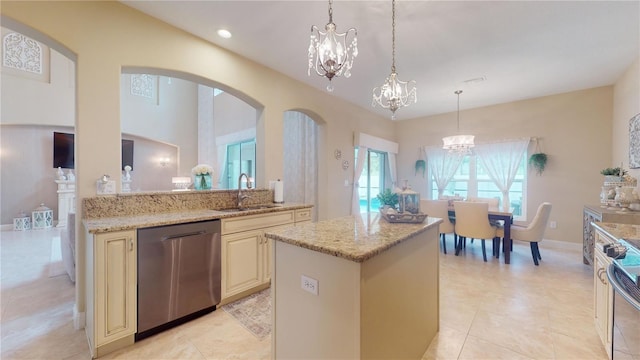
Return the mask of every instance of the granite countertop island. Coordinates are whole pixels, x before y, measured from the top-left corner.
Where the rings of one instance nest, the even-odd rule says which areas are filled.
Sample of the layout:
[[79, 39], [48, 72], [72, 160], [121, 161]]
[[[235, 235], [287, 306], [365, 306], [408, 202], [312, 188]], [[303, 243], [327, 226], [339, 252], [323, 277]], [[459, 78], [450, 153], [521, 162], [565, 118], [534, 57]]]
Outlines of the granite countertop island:
[[350, 216], [338, 218], [286, 229], [269, 231], [265, 235], [271, 239], [357, 262], [362, 262], [432, 227], [436, 227], [443, 220], [436, 218], [429, 217], [422, 223], [417, 224], [407, 223], [390, 223], [383, 219], [379, 213], [367, 213], [360, 216]]
[[438, 330], [439, 316], [439, 224], [442, 219], [428, 218], [421, 224], [389, 223], [377, 213], [364, 213], [359, 215], [344, 217], [291, 227], [266, 231], [265, 236], [273, 241], [272, 290], [272, 358], [337, 358], [420, 359]]

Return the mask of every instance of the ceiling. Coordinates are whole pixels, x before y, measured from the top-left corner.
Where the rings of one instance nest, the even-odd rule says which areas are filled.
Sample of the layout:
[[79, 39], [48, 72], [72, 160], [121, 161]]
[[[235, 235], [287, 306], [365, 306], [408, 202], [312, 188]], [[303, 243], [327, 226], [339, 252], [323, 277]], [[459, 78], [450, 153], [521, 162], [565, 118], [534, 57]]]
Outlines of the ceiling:
[[[640, 54], [640, 1], [411, 1], [397, 0], [396, 5], [396, 71], [401, 81], [416, 80], [418, 103], [397, 111], [396, 119], [401, 120], [454, 111], [457, 105], [455, 90], [461, 89], [460, 108], [466, 109], [613, 84]], [[322, 29], [328, 21], [328, 1], [230, 1], [121, 1], [125, 4], [291, 77], [324, 91], [328, 81], [314, 73], [307, 75], [309, 37], [312, 24]], [[334, 95], [388, 118], [391, 111], [371, 106], [373, 88], [383, 84], [391, 69], [391, 1], [347, 1], [335, 0], [333, 4], [333, 19], [339, 33], [355, 26], [358, 33], [358, 55], [355, 60], [350, 78], [334, 78]], [[234, 36], [223, 40], [215, 32], [221, 28], [228, 29]], [[485, 81], [467, 81], [480, 78]]]

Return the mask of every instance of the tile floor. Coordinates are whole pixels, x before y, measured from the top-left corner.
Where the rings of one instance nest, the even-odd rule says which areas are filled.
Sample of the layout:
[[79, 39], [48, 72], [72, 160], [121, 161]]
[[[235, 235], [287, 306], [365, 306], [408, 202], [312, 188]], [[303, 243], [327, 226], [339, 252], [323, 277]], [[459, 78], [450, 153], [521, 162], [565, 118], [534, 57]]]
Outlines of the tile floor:
[[[515, 244], [511, 266], [494, 259], [483, 262], [479, 243], [469, 244], [465, 252], [459, 256], [440, 254], [441, 316], [440, 331], [424, 355], [424, 359], [606, 359], [606, 354], [595, 331], [593, 320], [592, 269], [582, 263], [580, 245], [546, 241], [540, 244], [543, 260], [538, 268], [532, 264], [528, 244]], [[74, 300], [74, 287], [66, 274], [51, 276], [50, 268], [60, 264], [51, 264], [51, 239], [60, 234], [58, 229], [19, 232], [5, 231], [0, 232], [1, 276], [0, 311], [1, 359], [90, 359], [84, 331], [73, 330], [72, 311]], [[220, 310], [181, 326], [144, 340], [100, 359], [268, 359], [270, 354], [270, 337], [260, 341], [228, 314]]]

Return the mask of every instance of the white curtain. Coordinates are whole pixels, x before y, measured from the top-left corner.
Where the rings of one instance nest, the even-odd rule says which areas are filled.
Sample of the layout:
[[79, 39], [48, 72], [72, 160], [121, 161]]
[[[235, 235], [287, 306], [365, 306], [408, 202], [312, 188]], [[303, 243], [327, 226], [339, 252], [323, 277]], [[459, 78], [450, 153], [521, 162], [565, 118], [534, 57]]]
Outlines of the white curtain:
[[524, 154], [526, 152], [530, 139], [520, 139], [488, 144], [480, 144], [475, 146], [475, 153], [482, 163], [492, 181], [493, 181], [503, 194], [503, 198], [502, 211], [508, 212], [510, 208], [509, 191], [521, 162]]
[[318, 160], [318, 126], [313, 120], [303, 113], [295, 111], [288, 111], [284, 113], [283, 135], [284, 143], [284, 168], [282, 181], [285, 189], [284, 194], [284, 199], [285, 203], [298, 203], [313, 204], [316, 211], [313, 211], [313, 221], [317, 220], [317, 209], [318, 205], [317, 196]]
[[438, 188], [439, 198], [443, 195], [444, 190], [455, 174], [461, 163], [465, 155], [450, 152], [439, 147], [424, 147], [429, 168]]
[[364, 146], [360, 145], [358, 148], [358, 153], [356, 161], [356, 165], [354, 167], [354, 176], [352, 194], [352, 205], [351, 214], [356, 215], [360, 213], [359, 196], [359, 180], [363, 170], [365, 161], [367, 157], [368, 152], [368, 148]]
[[396, 154], [394, 153], [387, 153], [388, 162], [390, 170], [391, 190], [395, 189], [397, 186], [397, 177], [396, 158]]

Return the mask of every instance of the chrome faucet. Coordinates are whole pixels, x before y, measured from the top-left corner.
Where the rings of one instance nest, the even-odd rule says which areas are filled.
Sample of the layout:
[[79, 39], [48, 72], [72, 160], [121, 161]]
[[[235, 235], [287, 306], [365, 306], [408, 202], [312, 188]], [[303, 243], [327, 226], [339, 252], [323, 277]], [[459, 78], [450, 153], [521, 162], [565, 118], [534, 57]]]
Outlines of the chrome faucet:
[[249, 177], [246, 173], [241, 173], [238, 179], [238, 189], [237, 202], [237, 206], [239, 209], [243, 207], [243, 200], [244, 200], [250, 197], [249, 195], [243, 195], [241, 185], [242, 187], [242, 180], [243, 176], [245, 177], [247, 184], [247, 189], [251, 189], [252, 187], [251, 181]]

